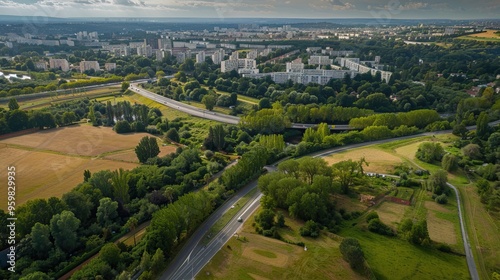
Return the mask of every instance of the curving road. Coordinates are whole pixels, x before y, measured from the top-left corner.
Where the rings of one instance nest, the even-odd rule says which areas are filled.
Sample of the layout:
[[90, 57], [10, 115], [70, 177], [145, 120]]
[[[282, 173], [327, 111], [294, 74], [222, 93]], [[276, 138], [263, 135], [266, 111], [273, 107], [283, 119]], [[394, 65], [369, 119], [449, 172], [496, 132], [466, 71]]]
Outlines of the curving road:
[[[238, 124], [240, 120], [239, 117], [223, 114], [218, 113], [195, 107], [157, 94], [140, 87], [139, 88], [139, 83], [132, 83], [128, 89], [132, 91], [147, 98], [155, 101], [169, 107], [186, 113], [198, 117], [208, 119], [224, 123], [233, 124]], [[293, 123], [290, 128], [299, 129], [306, 129], [310, 127], [314, 127], [318, 124], [313, 124]], [[332, 125], [329, 127], [333, 130], [341, 130], [341, 131], [354, 129], [348, 125]]]

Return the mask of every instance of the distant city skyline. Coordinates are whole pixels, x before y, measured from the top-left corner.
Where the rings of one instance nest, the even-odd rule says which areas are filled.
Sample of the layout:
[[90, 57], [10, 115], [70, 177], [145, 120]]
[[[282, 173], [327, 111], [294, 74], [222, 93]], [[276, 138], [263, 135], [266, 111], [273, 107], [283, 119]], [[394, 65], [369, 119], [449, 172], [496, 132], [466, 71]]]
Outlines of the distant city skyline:
[[474, 1], [466, 0], [420, 0], [416, 1], [400, 0], [311, 0], [307, 1], [297, 0], [188, 0], [55, 0], [0, 0], [0, 15], [7, 15], [68, 18], [66, 17], [182, 17], [205, 18], [218, 18], [222, 20], [226, 18], [365, 18], [373, 18], [385, 21], [392, 19], [463, 19], [500, 18], [500, 0], [478, 0]]

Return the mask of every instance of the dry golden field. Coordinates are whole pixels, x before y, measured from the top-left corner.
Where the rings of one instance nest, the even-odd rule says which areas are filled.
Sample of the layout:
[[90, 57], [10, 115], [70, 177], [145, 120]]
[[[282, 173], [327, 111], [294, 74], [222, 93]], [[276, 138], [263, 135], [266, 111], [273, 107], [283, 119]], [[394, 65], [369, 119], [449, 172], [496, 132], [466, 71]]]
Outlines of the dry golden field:
[[368, 147], [366, 148], [354, 149], [347, 152], [338, 153], [324, 158], [327, 162], [330, 165], [346, 160], [350, 159], [356, 161], [363, 157], [368, 162], [369, 166], [365, 166], [364, 169], [366, 172], [383, 173], [389, 173], [393, 170], [395, 166], [403, 162], [401, 158], [396, 156], [392, 154], [376, 148], [372, 147]]
[[[101, 170], [132, 169], [138, 166], [138, 162], [134, 150], [141, 138], [150, 134], [142, 133], [135, 133], [124, 135], [117, 134], [110, 128], [82, 125], [60, 128], [0, 140], [0, 167], [3, 169], [13, 165], [16, 169], [16, 205], [20, 205], [31, 199], [40, 198], [58, 197], [74, 188], [79, 183], [83, 182], [83, 172], [87, 169], [93, 173]], [[160, 157], [175, 151], [176, 147], [170, 146], [162, 146]], [[0, 208], [5, 210], [7, 192], [0, 192]], [[0, 182], [7, 182], [6, 172], [0, 172]]]

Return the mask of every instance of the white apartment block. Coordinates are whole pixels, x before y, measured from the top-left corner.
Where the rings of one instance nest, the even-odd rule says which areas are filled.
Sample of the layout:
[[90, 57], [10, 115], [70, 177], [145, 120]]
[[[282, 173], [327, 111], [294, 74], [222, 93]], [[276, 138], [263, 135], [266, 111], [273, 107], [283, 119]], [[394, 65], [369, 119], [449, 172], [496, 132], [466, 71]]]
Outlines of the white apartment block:
[[[381, 81], [386, 81], [384, 82], [388, 83], [392, 75], [392, 72], [387, 71], [379, 70], [380, 67], [370, 67], [360, 63], [360, 62], [359, 58], [341, 58], [340, 61], [340, 65], [349, 69], [349, 70], [356, 71], [360, 73], [369, 73], [373, 76], [375, 76], [377, 72], [381, 72]], [[376, 61], [380, 61], [380, 57], [376, 57]]]
[[150, 57], [153, 55], [153, 50], [151, 46], [142, 46], [137, 48], [137, 55], [141, 56]]
[[104, 67], [107, 72], [112, 71], [116, 69], [116, 63], [105, 63]]
[[205, 51], [201, 51], [197, 54], [196, 55], [196, 63], [201, 63], [205, 62], [205, 60], [206, 56]]
[[[221, 72], [226, 73], [224, 72], [229, 72], [233, 70], [238, 71], [242, 70], [242, 72], [248, 72], [248, 70], [254, 70], [251, 72], [255, 73], [255, 69], [256, 70], [258, 74], [258, 69], [256, 69], [256, 61], [257, 60], [251, 59], [229, 59], [231, 60], [226, 60], [221, 62]], [[246, 69], [244, 70], [241, 69]]]
[[166, 38], [159, 38], [158, 41], [158, 45], [159, 49], [171, 49], [173, 48], [172, 41], [170, 39]]
[[247, 53], [247, 57], [245, 58], [250, 59], [256, 59], [258, 56], [258, 51], [256, 50], [251, 50]]
[[40, 70], [47, 70], [47, 63], [44, 61], [38, 61], [40, 62], [36, 62], [34, 63], [35, 69]]
[[239, 52], [235, 51], [233, 52], [232, 52], [229, 58], [229, 60], [238, 60], [239, 58]]
[[220, 50], [216, 50], [212, 56], [212, 60], [215, 65], [220, 65], [225, 56], [225, 52], [224, 49], [218, 49]]
[[356, 77], [357, 71], [337, 70], [321, 70], [307, 69], [300, 72], [276, 72], [272, 73], [252, 74], [244, 74], [243, 77], [254, 78], [262, 78], [268, 76], [270, 76], [273, 81], [279, 84], [287, 83], [290, 80], [295, 83], [299, 83], [304, 84], [314, 83], [324, 85], [328, 83], [332, 79], [343, 79], [347, 73], [352, 78]]
[[329, 65], [333, 64], [333, 59], [331, 59], [327, 56], [311, 56], [308, 61], [308, 64], [311, 65]]
[[50, 69], [60, 69], [63, 71], [69, 71], [69, 64], [67, 60], [65, 59], [50, 59], [49, 61], [49, 65]]
[[91, 70], [99, 71], [100, 69], [100, 67], [98, 61], [81, 61], [80, 64], [80, 72], [82, 73], [86, 71]]
[[304, 69], [304, 63], [302, 63], [300, 58], [290, 62], [286, 63], [286, 71], [287, 73], [294, 72], [302, 72]]

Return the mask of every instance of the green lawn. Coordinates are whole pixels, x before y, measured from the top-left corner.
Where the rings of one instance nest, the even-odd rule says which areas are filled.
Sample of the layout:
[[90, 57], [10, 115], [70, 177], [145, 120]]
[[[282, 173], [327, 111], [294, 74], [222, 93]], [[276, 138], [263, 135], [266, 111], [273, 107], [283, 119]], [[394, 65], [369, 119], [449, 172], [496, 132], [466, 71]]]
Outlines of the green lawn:
[[435, 249], [415, 246], [404, 240], [396, 238], [385, 237], [356, 227], [341, 231], [340, 235], [352, 237], [358, 239], [364, 252], [367, 261], [378, 279], [469, 279], [469, 275], [465, 257], [441, 252]]

